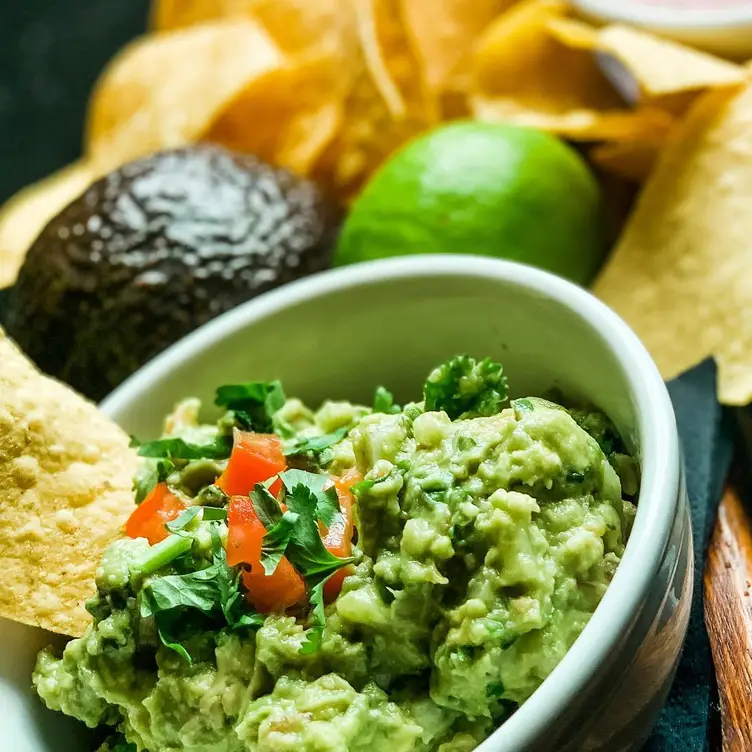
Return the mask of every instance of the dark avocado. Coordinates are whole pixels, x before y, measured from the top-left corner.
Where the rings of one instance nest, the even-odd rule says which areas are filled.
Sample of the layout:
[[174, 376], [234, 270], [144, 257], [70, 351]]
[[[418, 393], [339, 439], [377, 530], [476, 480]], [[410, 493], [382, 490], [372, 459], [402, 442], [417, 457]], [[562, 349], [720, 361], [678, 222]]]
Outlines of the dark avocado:
[[266, 164], [252, 156], [237, 154], [212, 144], [162, 152], [126, 165], [95, 183], [48, 224], [31, 247], [6, 302], [4, 321], [7, 331], [43, 370], [65, 381], [94, 400], [101, 398], [140, 366], [194, 328], [262, 292], [328, 267], [339, 224], [339, 214], [313, 183]]

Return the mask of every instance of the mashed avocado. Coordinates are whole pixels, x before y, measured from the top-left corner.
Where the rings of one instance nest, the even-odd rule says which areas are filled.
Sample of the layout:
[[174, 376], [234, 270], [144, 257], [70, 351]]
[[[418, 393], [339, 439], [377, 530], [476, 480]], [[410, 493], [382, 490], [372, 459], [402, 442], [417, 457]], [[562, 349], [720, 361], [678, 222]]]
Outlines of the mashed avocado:
[[[95, 618], [86, 635], [69, 643], [61, 656], [42, 651], [32, 680], [47, 706], [117, 734], [100, 748], [144, 751], [258, 752], [390, 752], [471, 750], [536, 690], [577, 638], [603, 596], [621, 559], [636, 508], [625, 496], [637, 493], [638, 470], [605, 415], [532, 397], [508, 402], [504, 375], [498, 364], [459, 357], [436, 369], [425, 384], [423, 402], [397, 407], [386, 390], [378, 389], [374, 409], [328, 401], [315, 413], [296, 399], [285, 400], [278, 383], [222, 386], [217, 402], [228, 410], [215, 425], [199, 425], [197, 402], [185, 400], [167, 420], [164, 439], [141, 446], [146, 459], [137, 479], [137, 497], [147, 509], [162, 487], [181, 503], [159, 542], [128, 536], [112, 543], [97, 573], [98, 596], [87, 606]], [[241, 435], [237, 430], [275, 432], [288, 469], [253, 487], [251, 512], [264, 535], [253, 560], [229, 565], [238, 537], [238, 494], [226, 493]], [[289, 567], [287, 580], [279, 579], [279, 606], [262, 607], [255, 589], [281, 576], [283, 565]], [[329, 488], [329, 479], [352, 478], [352, 510]], [[347, 530], [348, 514], [354, 517], [353, 541], [332, 543], [331, 530]], [[303, 599], [283, 601], [294, 582], [302, 583]]]

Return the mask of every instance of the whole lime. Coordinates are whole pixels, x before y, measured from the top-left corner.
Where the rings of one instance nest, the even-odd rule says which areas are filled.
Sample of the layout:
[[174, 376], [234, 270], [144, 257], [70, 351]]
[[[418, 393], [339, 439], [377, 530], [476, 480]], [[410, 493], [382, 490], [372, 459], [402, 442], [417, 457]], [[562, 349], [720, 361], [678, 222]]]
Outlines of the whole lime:
[[460, 121], [434, 130], [403, 147], [378, 170], [354, 203], [344, 225], [333, 260], [336, 266], [392, 256], [427, 253], [475, 254], [517, 260], [549, 270], [581, 284], [589, 283], [603, 260], [605, 248], [600, 188], [583, 157], [557, 138], [533, 129], [509, 125]]

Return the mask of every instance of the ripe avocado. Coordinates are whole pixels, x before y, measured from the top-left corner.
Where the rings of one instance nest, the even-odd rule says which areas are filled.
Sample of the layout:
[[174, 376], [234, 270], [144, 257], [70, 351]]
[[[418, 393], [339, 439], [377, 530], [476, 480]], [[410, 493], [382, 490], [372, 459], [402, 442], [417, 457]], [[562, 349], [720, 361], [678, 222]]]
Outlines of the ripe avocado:
[[315, 184], [253, 158], [210, 144], [161, 152], [125, 165], [92, 185], [46, 226], [30, 249], [6, 303], [5, 324], [7, 331], [43, 370], [67, 382], [91, 398], [100, 399], [146, 361], [201, 324], [264, 291], [328, 267], [341, 216]]

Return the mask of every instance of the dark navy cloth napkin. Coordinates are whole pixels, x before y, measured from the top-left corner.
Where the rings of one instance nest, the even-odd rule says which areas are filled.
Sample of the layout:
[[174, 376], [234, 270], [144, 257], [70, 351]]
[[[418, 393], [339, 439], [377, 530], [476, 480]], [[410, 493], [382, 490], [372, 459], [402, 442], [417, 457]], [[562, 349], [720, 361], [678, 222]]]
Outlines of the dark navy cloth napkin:
[[707, 360], [668, 384], [677, 419], [684, 460], [694, 539], [695, 570], [692, 608], [686, 642], [668, 701], [643, 752], [703, 752], [710, 749], [711, 733], [715, 731], [717, 708], [717, 692], [712, 658], [703, 615], [703, 589], [702, 580], [708, 541], [714, 524], [718, 504], [731, 463], [734, 433], [729, 415], [718, 403], [716, 397], [716, 368], [713, 360]]

